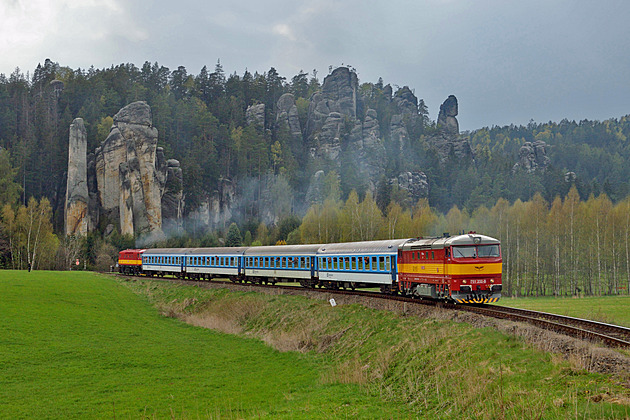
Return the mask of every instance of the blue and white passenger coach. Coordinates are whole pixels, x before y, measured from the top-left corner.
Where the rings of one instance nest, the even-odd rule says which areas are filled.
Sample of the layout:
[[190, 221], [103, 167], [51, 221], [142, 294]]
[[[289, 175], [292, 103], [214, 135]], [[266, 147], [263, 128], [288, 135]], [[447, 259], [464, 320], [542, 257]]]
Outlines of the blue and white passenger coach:
[[316, 263], [316, 254], [318, 250], [322, 245], [283, 245], [281, 246], [266, 246], [252, 247], [247, 249], [244, 254], [246, 279], [254, 283], [269, 283], [273, 284], [282, 279], [299, 281], [304, 286], [314, 286], [316, 283], [317, 268]]
[[392, 286], [397, 284], [397, 259], [399, 248], [410, 239], [398, 239], [396, 240], [389, 240], [343, 243], [322, 245], [317, 254], [320, 285], [333, 288], [340, 287], [353, 289], [358, 286], [379, 287], [385, 293], [393, 292]]
[[197, 280], [204, 279], [211, 279], [215, 277], [226, 277], [234, 281], [241, 277], [244, 272], [244, 268], [242, 258], [247, 247], [218, 247], [216, 248], [196, 248], [190, 249], [186, 254], [185, 267], [186, 277]]
[[142, 271], [149, 276], [156, 276], [173, 275], [177, 277], [182, 277], [185, 272], [184, 268], [185, 262], [184, 258], [186, 254], [190, 249], [188, 248], [157, 248], [153, 249], [147, 249], [142, 255]]

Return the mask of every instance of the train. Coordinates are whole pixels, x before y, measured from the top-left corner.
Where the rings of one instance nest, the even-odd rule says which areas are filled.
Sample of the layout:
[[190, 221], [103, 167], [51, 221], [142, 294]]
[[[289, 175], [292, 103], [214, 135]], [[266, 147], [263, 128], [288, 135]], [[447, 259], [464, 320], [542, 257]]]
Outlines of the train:
[[209, 280], [216, 278], [227, 278], [234, 282], [245, 282], [261, 284], [274, 284], [281, 281], [299, 282], [302, 287], [337, 289], [378, 288], [381, 293], [394, 294], [471, 304], [492, 303], [500, 300], [502, 289], [502, 260], [500, 240], [472, 232], [451, 236], [447, 234], [440, 237], [399, 239], [327, 244], [287, 245], [244, 247], [130, 249], [119, 252], [118, 271], [126, 275], [171, 276], [182, 279]]

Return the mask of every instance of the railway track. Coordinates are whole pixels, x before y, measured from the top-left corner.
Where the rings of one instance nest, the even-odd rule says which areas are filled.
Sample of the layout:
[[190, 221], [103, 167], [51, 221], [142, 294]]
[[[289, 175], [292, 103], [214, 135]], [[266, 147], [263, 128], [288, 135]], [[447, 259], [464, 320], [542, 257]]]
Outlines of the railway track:
[[378, 299], [397, 301], [412, 304], [433, 306], [446, 309], [470, 312], [496, 318], [528, 323], [538, 327], [584, 340], [599, 342], [609, 347], [630, 348], [630, 328], [583, 319], [548, 313], [494, 305], [460, 305], [451, 303], [393, 295], [386, 295], [376, 292], [328, 289], [324, 288], [305, 288], [298, 286], [274, 285], [224, 282], [215, 280], [211, 282], [204, 280], [183, 280], [172, 278], [161, 278], [165, 280], [183, 282], [190, 284], [219, 284], [247, 286], [252, 289], [269, 289], [293, 291], [306, 291], [324, 293], [331, 295], [339, 295], [360, 296]]
[[593, 341], [600, 341], [610, 347], [615, 347], [630, 348], [630, 328], [589, 320], [542, 312], [494, 305], [485, 305], [479, 307], [471, 306], [464, 309], [465, 310], [503, 319], [510, 319], [516, 321], [526, 322], [540, 327], [582, 339]]

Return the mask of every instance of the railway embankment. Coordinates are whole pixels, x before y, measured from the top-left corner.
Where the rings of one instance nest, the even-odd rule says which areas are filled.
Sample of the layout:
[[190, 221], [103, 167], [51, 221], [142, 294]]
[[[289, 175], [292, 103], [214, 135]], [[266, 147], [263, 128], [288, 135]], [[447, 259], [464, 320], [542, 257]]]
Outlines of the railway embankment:
[[299, 352], [326, 367], [320, 378], [321, 383], [358, 383], [367, 393], [379, 395], [386, 400], [407, 403], [421, 416], [563, 418], [576, 415], [625, 418], [630, 410], [630, 364], [627, 355], [525, 324], [489, 318], [477, 314], [359, 296], [333, 295], [305, 290], [254, 289], [250, 286], [212, 283], [176, 283], [158, 280], [124, 279], [120, 282], [147, 299], [164, 315], [197, 326], [261, 340], [280, 352]]

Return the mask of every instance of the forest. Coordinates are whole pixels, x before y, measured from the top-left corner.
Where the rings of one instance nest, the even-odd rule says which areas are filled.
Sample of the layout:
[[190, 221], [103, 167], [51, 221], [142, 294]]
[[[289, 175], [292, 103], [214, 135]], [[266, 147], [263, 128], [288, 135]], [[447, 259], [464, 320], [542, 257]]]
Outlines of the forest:
[[[208, 246], [238, 244], [306, 243], [436, 235], [473, 230], [499, 238], [503, 242], [504, 272], [507, 295], [556, 295], [628, 293], [630, 274], [628, 243], [630, 178], [629, 115], [602, 121], [531, 122], [526, 126], [487, 127], [460, 134], [470, 143], [474, 159], [464, 160], [451, 156], [440, 160], [428, 140], [439, 128], [420, 98], [417, 109], [418, 118], [407, 124], [408, 134], [402, 160], [389, 153], [381, 178], [372, 187], [349, 165], [327, 169], [321, 198], [308, 202], [306, 197], [311, 175], [307, 154], [312, 144], [296, 144], [285, 128], [275, 124], [276, 105], [282, 93], [294, 94], [301, 124], [305, 128], [310, 98], [323, 87], [317, 71], [284, 77], [275, 70], [226, 74], [219, 61], [211, 71], [205, 65], [196, 75], [181, 66], [174, 70], [147, 61], [140, 67], [128, 63], [101, 69], [70, 69], [48, 59], [31, 73], [17, 69], [10, 75], [0, 75], [0, 264], [6, 268], [69, 268], [79, 259], [81, 268], [104, 269], [114, 263], [118, 249], [134, 246], [134, 238], [100, 230], [82, 238], [63, 237], [63, 216], [70, 122], [78, 116], [84, 119], [88, 135], [88, 150], [94, 150], [108, 135], [115, 112], [135, 100], [148, 101], [165, 155], [180, 160], [184, 176], [185, 221], [224, 179], [236, 180], [248, 202], [263, 201], [260, 191], [247, 192], [248, 180], [271, 179], [283, 198], [274, 208], [276, 223], [269, 223], [261, 213], [261, 206], [247, 205], [225, 228], [213, 228], [186, 221], [182, 232], [168, 239], [166, 246]], [[381, 80], [359, 83], [364, 108], [376, 110], [380, 127], [388, 127], [393, 114], [392, 87]], [[533, 172], [515, 169], [523, 143], [544, 140], [551, 165]], [[427, 196], [418, 201], [389, 181], [401, 171], [423, 171], [429, 186]], [[265, 128], [259, 131], [247, 124], [246, 111], [253, 104], [265, 104]], [[388, 130], [380, 130], [386, 151], [396, 149]]]

